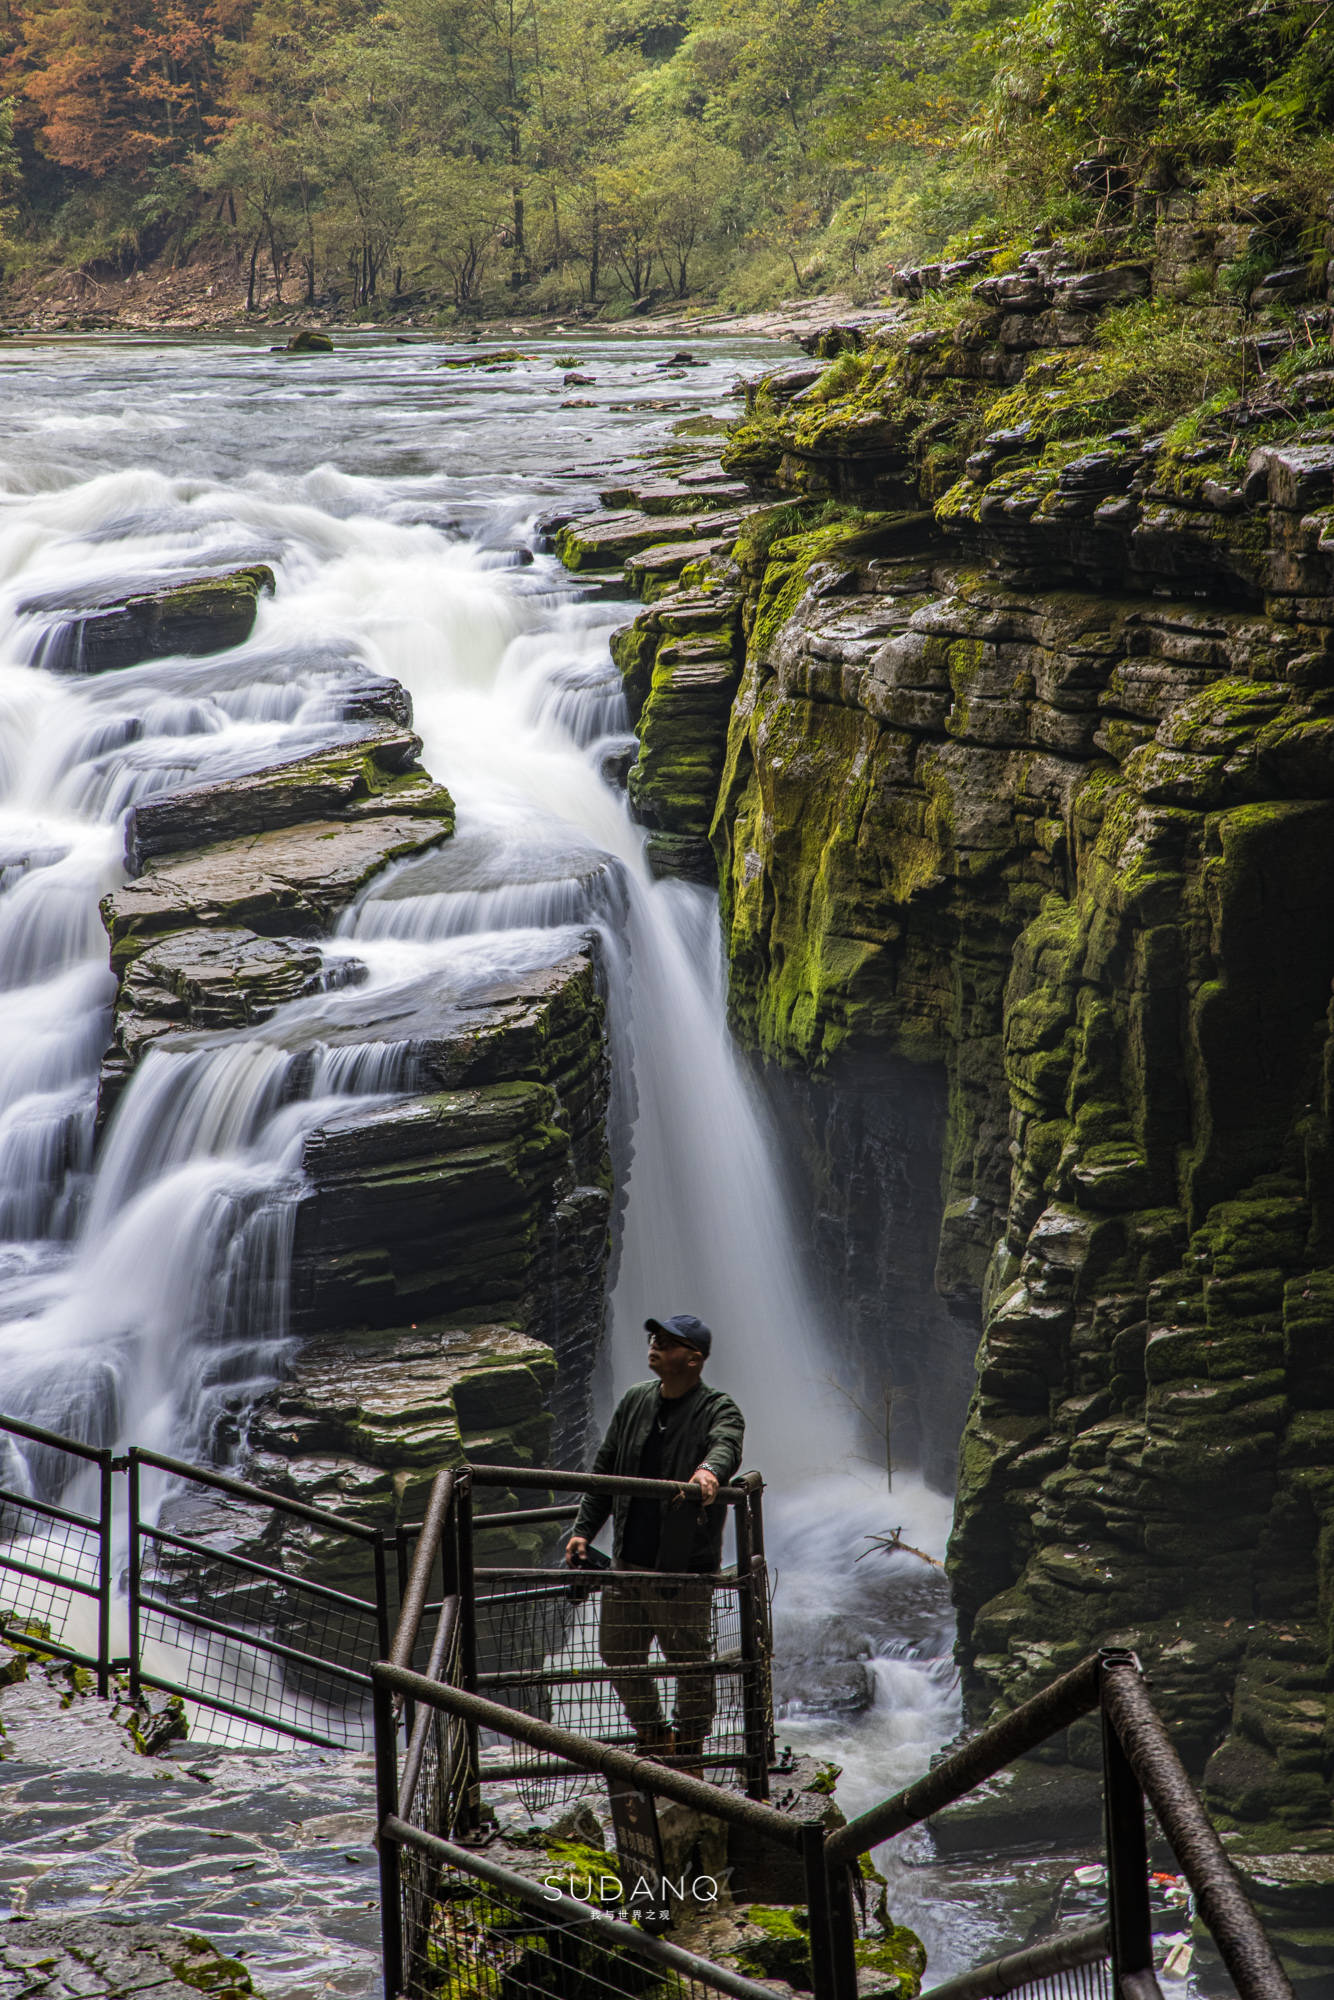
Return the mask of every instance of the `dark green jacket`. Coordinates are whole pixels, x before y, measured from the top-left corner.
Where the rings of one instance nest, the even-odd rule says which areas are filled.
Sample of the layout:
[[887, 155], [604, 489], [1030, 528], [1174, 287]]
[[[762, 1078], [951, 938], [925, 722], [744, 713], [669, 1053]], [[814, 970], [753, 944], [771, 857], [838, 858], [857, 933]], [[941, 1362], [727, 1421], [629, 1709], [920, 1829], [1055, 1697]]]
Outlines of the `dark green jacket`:
[[[707, 1466], [724, 1486], [732, 1480], [740, 1465], [745, 1423], [738, 1406], [726, 1393], [701, 1383], [693, 1395], [690, 1416], [669, 1440], [661, 1477], [685, 1482], [698, 1467]], [[689, 1501], [663, 1506], [657, 1569], [668, 1571], [712, 1571], [718, 1568], [728, 1505], [720, 1500], [706, 1510]], [[630, 1388], [617, 1406], [592, 1468], [594, 1473], [639, 1476], [640, 1458], [661, 1396], [658, 1382], [653, 1379]], [[584, 1497], [572, 1532], [592, 1539], [611, 1514], [614, 1522], [613, 1556], [621, 1557], [631, 1496], [590, 1493]]]

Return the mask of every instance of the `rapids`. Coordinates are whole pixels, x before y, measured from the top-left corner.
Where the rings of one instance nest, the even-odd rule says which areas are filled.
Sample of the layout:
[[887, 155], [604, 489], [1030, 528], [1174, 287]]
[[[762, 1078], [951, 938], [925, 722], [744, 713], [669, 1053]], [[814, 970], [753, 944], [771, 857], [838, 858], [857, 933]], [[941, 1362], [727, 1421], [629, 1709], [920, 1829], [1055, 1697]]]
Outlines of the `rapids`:
[[[221, 1419], [276, 1379], [288, 1350], [284, 1292], [302, 1140], [338, 1099], [405, 1088], [404, 1051], [390, 1040], [347, 1044], [343, 1010], [422, 989], [448, 1000], [561, 957], [574, 930], [597, 930], [608, 982], [615, 1093], [633, 1121], [601, 1404], [641, 1373], [645, 1312], [697, 1311], [718, 1335], [709, 1377], [736, 1393], [748, 1417], [747, 1458], [769, 1477], [786, 1739], [842, 1762], [852, 1809], [911, 1779], [958, 1724], [943, 1596], [909, 1556], [853, 1561], [886, 1526], [942, 1555], [950, 1502], [917, 1482], [856, 1471], [860, 1439], [835, 1387], [787, 1170], [757, 1086], [729, 1038], [715, 900], [701, 888], [652, 880], [622, 797], [601, 775], [628, 722], [606, 640], [627, 610], [570, 579], [534, 542], [543, 508], [587, 501], [623, 457], [669, 438], [675, 421], [724, 415], [736, 370], [774, 359], [772, 345], [701, 343], [702, 366], [667, 380], [661, 342], [579, 341], [591, 407], [563, 408], [553, 346], [507, 372], [441, 374], [436, 347], [355, 337], [334, 356], [289, 360], [247, 342], [9, 341], [0, 356], [10, 415], [0, 447], [0, 1407], [87, 1440], [207, 1455]], [[391, 867], [365, 891], [325, 949], [330, 986], [249, 1032], [200, 1037], [142, 1060], [94, 1153], [97, 1074], [114, 990], [97, 903], [122, 880], [125, 808], [159, 793], [288, 759], [344, 729], [339, 691], [369, 667], [408, 687], [426, 766], [455, 796], [459, 830], [437, 861]], [[61, 603], [245, 561], [270, 563], [278, 580], [246, 644], [209, 659], [168, 659], [85, 679], [49, 671]], [[863, 1663], [865, 1705], [827, 1705], [820, 1692], [830, 1649]], [[930, 1937], [942, 1973], [959, 1961], [949, 1940]], [[366, 970], [357, 988], [339, 983], [350, 959]]]

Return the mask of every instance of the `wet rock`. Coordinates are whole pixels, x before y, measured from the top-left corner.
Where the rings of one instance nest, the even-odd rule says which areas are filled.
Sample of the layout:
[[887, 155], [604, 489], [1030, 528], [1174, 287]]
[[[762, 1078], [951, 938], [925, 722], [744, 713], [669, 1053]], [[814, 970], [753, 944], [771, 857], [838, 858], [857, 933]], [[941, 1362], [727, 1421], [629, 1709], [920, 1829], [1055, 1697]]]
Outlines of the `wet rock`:
[[613, 636], [612, 652], [621, 672], [641, 748], [627, 782], [635, 818], [651, 829], [647, 853], [654, 872], [707, 881], [714, 877], [708, 839], [724, 757], [728, 719], [740, 678], [743, 649], [739, 593], [715, 584], [708, 588], [671, 592], [661, 597], [631, 625]]
[[702, 507], [713, 509], [735, 509], [748, 501], [750, 495], [744, 486], [719, 474], [705, 483], [688, 480], [656, 480], [637, 485], [628, 485], [604, 489], [599, 496], [602, 506], [616, 510], [636, 510], [651, 515], [694, 514]]
[[302, 329], [297, 331], [287, 343], [284, 351], [290, 354], [330, 353], [334, 351], [334, 343], [327, 334], [313, 329]]
[[1022, 1760], [957, 1803], [932, 1816], [929, 1824], [937, 1854], [945, 1857], [1030, 1848], [1037, 1842], [1075, 1848], [1098, 1838], [1102, 1830], [1101, 1780], [1092, 1772]]
[[198, 926], [245, 927], [267, 937], [325, 935], [359, 889], [390, 862], [422, 851], [449, 836], [452, 819], [391, 813], [354, 822], [321, 821], [227, 842], [146, 869], [137, 881], [105, 898], [102, 908], [112, 947], [112, 963], [119, 971], [153, 939]]
[[126, 865], [136, 874], [158, 857], [308, 822], [417, 814], [447, 823], [452, 817], [452, 803], [443, 787], [434, 784], [417, 762], [422, 742], [409, 731], [386, 722], [373, 731], [251, 774], [157, 796], [131, 808], [126, 821]]
[[267, 939], [245, 929], [189, 929], [171, 934], [138, 954], [129, 964], [118, 993], [114, 1042], [104, 1057], [99, 1087], [98, 1121], [105, 1123], [132, 1068], [154, 1041], [172, 1032], [235, 1030], [269, 1019], [282, 1005], [363, 975], [353, 961], [341, 960], [328, 968], [319, 949], [311, 942], [293, 938]]
[[687, 569], [712, 557], [721, 545], [711, 539], [655, 544], [625, 558], [623, 566], [626, 582], [634, 593], [646, 601], [653, 601], [677, 583]]
[[[580, 1448], [589, 1419], [588, 1387], [599, 1338], [611, 1195], [606, 1124], [609, 1084], [601, 1002], [592, 958], [581, 955], [450, 1008], [425, 991], [404, 996], [397, 1016], [377, 1015], [377, 1037], [403, 1044], [413, 1094], [387, 1106], [351, 1104], [308, 1136], [302, 1157], [309, 1188], [297, 1211], [293, 1252], [292, 1319], [298, 1333], [404, 1326], [412, 1321], [499, 1321], [549, 1344], [561, 1367], [552, 1407], [563, 1452]], [[350, 1041], [366, 1037], [353, 1018], [339, 1030]]]
[[18, 607], [21, 615], [47, 615], [54, 620], [34, 662], [50, 671], [89, 674], [100, 673], [175, 654], [209, 654], [242, 643], [254, 627], [259, 595], [274, 588], [274, 573], [263, 564], [222, 574], [184, 579], [118, 600], [103, 600], [85, 604], [57, 595], [27, 599]]
[[617, 514], [582, 516], [556, 531], [554, 543], [564, 565], [574, 571], [612, 566], [656, 543], [703, 541], [719, 544], [734, 538], [743, 517], [733, 512], [662, 516], [627, 512]]
[[255, 1992], [248, 1969], [198, 1934], [151, 1922], [83, 1915], [12, 1920], [0, 1928], [0, 1967], [15, 1983], [14, 1992], [39, 1992], [49, 2000], [72, 2000], [93, 1990], [108, 2000], [126, 2000], [148, 1989], [160, 2000], [194, 2000], [201, 1991], [221, 2000], [238, 2000]]
[[188, 1735], [188, 1720], [184, 1702], [179, 1696], [165, 1694], [158, 1690], [145, 1688], [141, 1693], [137, 1702], [129, 1705], [125, 1721], [125, 1727], [137, 1751], [146, 1758], [156, 1756], [171, 1744], [184, 1741]]
[[[290, 1379], [258, 1405], [250, 1426], [247, 1474], [270, 1490], [387, 1530], [419, 1518], [439, 1469], [464, 1462], [527, 1465], [551, 1462], [556, 1364], [551, 1346], [501, 1324], [459, 1329], [421, 1320], [416, 1325], [314, 1340], [303, 1349]], [[281, 1547], [283, 1566], [343, 1588], [369, 1584], [345, 1539], [327, 1539], [308, 1524], [278, 1521], [264, 1524], [256, 1545], [269, 1561]], [[531, 1563], [544, 1559], [550, 1540], [549, 1530], [487, 1530], [485, 1561]], [[512, 1491], [488, 1488], [479, 1504], [483, 1512], [504, 1512], [526, 1503]]]
[[281, 1005], [320, 990], [326, 980], [323, 956], [315, 944], [297, 939], [266, 939], [246, 930], [217, 929], [179, 931], [141, 953], [127, 971], [122, 993], [122, 1009], [133, 1011], [134, 1021], [124, 1032], [128, 1056], [134, 1061], [149, 1037], [172, 1029], [215, 1030], [245, 1027], [269, 1018]]

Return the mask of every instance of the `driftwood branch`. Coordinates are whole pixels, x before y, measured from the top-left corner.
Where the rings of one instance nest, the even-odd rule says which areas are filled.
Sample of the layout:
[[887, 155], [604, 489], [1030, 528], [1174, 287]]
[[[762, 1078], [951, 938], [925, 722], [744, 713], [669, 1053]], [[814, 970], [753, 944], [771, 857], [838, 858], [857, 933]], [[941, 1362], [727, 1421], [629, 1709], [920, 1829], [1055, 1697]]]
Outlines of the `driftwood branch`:
[[921, 1549], [906, 1543], [902, 1538], [902, 1528], [898, 1527], [884, 1535], [871, 1534], [865, 1537], [873, 1546], [863, 1551], [855, 1560], [860, 1561], [877, 1550], [887, 1553], [904, 1552], [916, 1557], [933, 1568], [944, 1570], [943, 1562]]

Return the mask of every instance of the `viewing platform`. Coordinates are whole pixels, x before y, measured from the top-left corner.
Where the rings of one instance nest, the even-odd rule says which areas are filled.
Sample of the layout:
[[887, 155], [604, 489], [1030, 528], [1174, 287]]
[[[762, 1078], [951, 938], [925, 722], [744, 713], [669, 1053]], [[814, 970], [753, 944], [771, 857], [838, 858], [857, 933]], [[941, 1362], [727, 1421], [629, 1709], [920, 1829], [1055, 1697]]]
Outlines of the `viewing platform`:
[[[872, 1850], [932, 1817], [1088, 1714], [1101, 1714], [1107, 1896], [1105, 1919], [1070, 1927], [926, 1990], [926, 2000], [984, 2000], [991, 1995], [1158, 2000], [1146, 1810], [1194, 1896], [1196, 1921], [1241, 2000], [1291, 2000], [1291, 1986], [1155, 1710], [1136, 1656], [1106, 1647], [938, 1760], [923, 1778], [848, 1823], [815, 1768], [775, 1757], [771, 1668], [774, 1648], [760, 1476], [750, 1472], [718, 1492], [729, 1513], [730, 1558], [709, 1575], [562, 1565], [559, 1534], [590, 1490], [688, 1505], [703, 1498], [694, 1486], [532, 1467], [464, 1464], [436, 1475], [422, 1522], [385, 1534], [217, 1472], [134, 1447], [123, 1457], [3, 1418], [0, 1432], [43, 1448], [53, 1497], [4, 1488], [4, 1637], [95, 1671], [101, 1688], [126, 1673], [131, 1701], [164, 1696], [202, 1739], [252, 1751], [293, 1741], [373, 1753], [385, 2000], [699, 2000], [766, 2000], [808, 1992], [818, 2000], [909, 2000], [920, 1991], [925, 1954], [912, 1932], [895, 1923]], [[628, 1663], [606, 1603], [644, 1589], [689, 1604], [692, 1630], [708, 1639], [673, 1659], [644, 1645], [642, 1663]], [[675, 1692], [676, 1718], [709, 1716], [702, 1743], [662, 1738], [650, 1753], [625, 1710], [637, 1682]], [[113, 1557], [124, 1506], [130, 1551], [123, 1598]], [[283, 1554], [266, 1563], [266, 1536]]]

